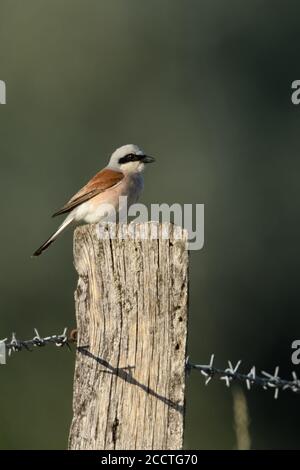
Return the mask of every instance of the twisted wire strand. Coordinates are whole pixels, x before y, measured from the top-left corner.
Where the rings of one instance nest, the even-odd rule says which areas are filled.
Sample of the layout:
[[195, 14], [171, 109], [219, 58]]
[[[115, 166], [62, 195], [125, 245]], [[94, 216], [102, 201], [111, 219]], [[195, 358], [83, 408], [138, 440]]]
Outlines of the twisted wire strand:
[[187, 360], [187, 370], [190, 371], [193, 369], [201, 373], [205, 378], [205, 385], [208, 385], [211, 380], [216, 377], [224, 381], [227, 387], [230, 387], [233, 381], [238, 381], [246, 384], [248, 390], [250, 390], [253, 385], [259, 386], [266, 390], [270, 389], [274, 390], [274, 398], [277, 399], [280, 391], [290, 390], [295, 393], [300, 393], [300, 381], [295, 371], [293, 371], [291, 380], [283, 379], [279, 377], [279, 368], [277, 365], [273, 374], [267, 372], [262, 370], [260, 376], [256, 372], [256, 368], [254, 365], [247, 374], [239, 371], [242, 360], [239, 360], [234, 367], [231, 361], [228, 361], [228, 367], [224, 369], [219, 368], [214, 366], [214, 361], [215, 355], [212, 353], [209, 364], [195, 364]]
[[43, 347], [51, 343], [58, 347], [62, 347], [65, 346], [69, 347], [69, 339], [67, 335], [67, 327], [63, 330], [62, 334], [55, 335], [51, 335], [46, 337], [41, 337], [36, 328], [33, 329], [35, 334], [33, 338], [28, 340], [21, 340], [17, 339], [16, 333], [12, 333], [12, 336], [10, 341], [6, 338], [0, 341], [5, 343], [6, 350], [9, 356], [14, 352], [18, 352], [24, 349], [30, 352], [32, 347]]

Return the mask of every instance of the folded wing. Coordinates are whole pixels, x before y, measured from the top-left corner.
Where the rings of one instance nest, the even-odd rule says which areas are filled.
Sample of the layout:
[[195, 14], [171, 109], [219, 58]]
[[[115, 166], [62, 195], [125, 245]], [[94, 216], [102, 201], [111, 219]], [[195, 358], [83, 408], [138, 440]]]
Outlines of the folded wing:
[[125, 175], [121, 172], [109, 169], [104, 169], [98, 173], [78, 192], [60, 209], [51, 216], [55, 217], [62, 214], [67, 213], [71, 211], [76, 207], [85, 202], [89, 200], [98, 194], [112, 187], [117, 185], [121, 182]]

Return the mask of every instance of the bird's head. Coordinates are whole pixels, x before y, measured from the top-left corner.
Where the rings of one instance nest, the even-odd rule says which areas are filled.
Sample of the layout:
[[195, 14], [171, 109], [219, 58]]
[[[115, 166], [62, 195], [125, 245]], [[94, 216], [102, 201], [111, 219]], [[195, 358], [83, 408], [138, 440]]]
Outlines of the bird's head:
[[136, 173], [144, 171], [145, 164], [154, 162], [156, 160], [154, 158], [146, 155], [137, 145], [132, 144], [128, 144], [119, 148], [112, 154], [109, 162], [108, 167], [116, 170], [121, 171], [126, 174], [131, 173]]

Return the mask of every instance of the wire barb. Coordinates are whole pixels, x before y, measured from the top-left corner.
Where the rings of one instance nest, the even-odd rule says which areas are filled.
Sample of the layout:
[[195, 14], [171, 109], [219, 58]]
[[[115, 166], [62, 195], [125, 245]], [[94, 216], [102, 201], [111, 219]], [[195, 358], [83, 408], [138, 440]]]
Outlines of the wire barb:
[[245, 383], [249, 391], [252, 385], [256, 385], [261, 387], [266, 390], [270, 389], [274, 389], [274, 398], [277, 399], [280, 390], [289, 390], [295, 393], [300, 393], [300, 379], [298, 379], [296, 372], [292, 371], [292, 380], [287, 380], [279, 378], [279, 366], [275, 368], [274, 374], [271, 374], [265, 371], [261, 371], [262, 376], [256, 375], [256, 368], [254, 365], [247, 374], [239, 372], [239, 368], [241, 364], [241, 360], [240, 359], [234, 367], [230, 360], [226, 369], [221, 369], [214, 366], [215, 355], [211, 354], [210, 361], [208, 365], [194, 364], [188, 360], [186, 365], [189, 372], [194, 369], [200, 372], [205, 378], [205, 386], [209, 383], [212, 378], [217, 377], [221, 380], [224, 380], [227, 387], [230, 387], [234, 380]]

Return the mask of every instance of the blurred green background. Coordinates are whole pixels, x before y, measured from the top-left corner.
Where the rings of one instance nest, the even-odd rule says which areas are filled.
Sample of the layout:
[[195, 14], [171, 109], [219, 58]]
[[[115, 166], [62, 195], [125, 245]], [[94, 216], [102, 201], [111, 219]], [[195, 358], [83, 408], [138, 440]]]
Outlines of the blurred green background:
[[[206, 363], [213, 351], [220, 367], [226, 366], [226, 360], [243, 360], [244, 370], [253, 365], [271, 372], [277, 364], [283, 377], [296, 367], [291, 364], [291, 342], [300, 337], [299, 298], [299, 236], [300, 108], [291, 104], [291, 81], [300, 78], [299, 43], [299, 1], [153, 0], [149, 2], [137, 0], [0, 0], [0, 78], [7, 84], [7, 104], [0, 107], [0, 138], [1, 168], [0, 181], [2, 224], [1, 231], [0, 336], [5, 337], [15, 330], [21, 339], [31, 338], [34, 326], [44, 335], [60, 333], [64, 326], [75, 327], [73, 293], [77, 280], [72, 261], [72, 233], [66, 234], [41, 258], [31, 259], [30, 255], [58, 224], [49, 216], [103, 166], [112, 150], [125, 143], [137, 143], [158, 161], [147, 170], [143, 202], [205, 203], [205, 248], [191, 254], [189, 355], [194, 362]], [[13, 356], [1, 369], [0, 449], [65, 449], [70, 423], [74, 352], [49, 347], [32, 353], [23, 352]], [[231, 449], [235, 447], [231, 392], [222, 382], [214, 381], [205, 389], [201, 375], [193, 372], [188, 380], [185, 448]], [[275, 402], [272, 393], [257, 389], [246, 393], [251, 421], [250, 430], [253, 448], [299, 448], [300, 401], [298, 396], [285, 392]]]

